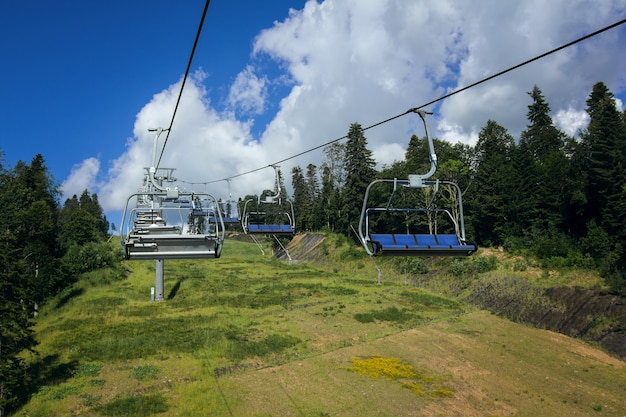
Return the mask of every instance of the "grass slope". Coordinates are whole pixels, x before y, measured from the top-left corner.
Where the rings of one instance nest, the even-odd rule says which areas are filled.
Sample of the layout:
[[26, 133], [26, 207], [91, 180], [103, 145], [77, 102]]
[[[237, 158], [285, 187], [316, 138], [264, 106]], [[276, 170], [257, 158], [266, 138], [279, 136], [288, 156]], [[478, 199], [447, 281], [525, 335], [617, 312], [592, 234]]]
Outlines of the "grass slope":
[[16, 416], [318, 416], [623, 416], [626, 409], [626, 364], [578, 340], [506, 321], [488, 313], [406, 283], [406, 277], [393, 272], [389, 262], [381, 261], [382, 285], [377, 285], [377, 272], [371, 260], [360, 251], [333, 236], [322, 243], [323, 262], [293, 265], [261, 254], [255, 244], [227, 240], [221, 259], [196, 261], [165, 261], [166, 302], [150, 302], [150, 287], [154, 286], [154, 261], [128, 262], [131, 273], [125, 278], [92, 273], [42, 309], [37, 323], [38, 355], [28, 359], [41, 365], [39, 389]]

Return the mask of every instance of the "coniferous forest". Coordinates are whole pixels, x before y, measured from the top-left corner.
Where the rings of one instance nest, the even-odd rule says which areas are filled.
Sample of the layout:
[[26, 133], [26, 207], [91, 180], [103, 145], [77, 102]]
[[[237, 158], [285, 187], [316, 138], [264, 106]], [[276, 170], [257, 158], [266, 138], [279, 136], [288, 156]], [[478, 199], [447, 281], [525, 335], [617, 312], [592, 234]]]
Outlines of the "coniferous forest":
[[[573, 138], [556, 128], [551, 118], [549, 101], [537, 85], [521, 100], [528, 100], [527, 127], [517, 139], [495, 120], [486, 120], [475, 146], [434, 140], [439, 163], [434, 178], [456, 182], [463, 191], [466, 235], [480, 247], [502, 247], [506, 251], [532, 257], [547, 267], [568, 267], [598, 270], [614, 293], [626, 294], [626, 113], [619, 111], [612, 93], [603, 82], [597, 82], [585, 102], [590, 124]], [[44, 156], [37, 154], [29, 164], [21, 161], [12, 167], [6, 166], [0, 153], [0, 246], [0, 416], [29, 394], [21, 353], [35, 348], [37, 343], [31, 328], [37, 309], [53, 296], [67, 288], [83, 273], [120, 264], [123, 257], [108, 244], [110, 226], [95, 194], [88, 190], [61, 203], [58, 186], [46, 167]], [[405, 178], [409, 175], [429, 171], [428, 141], [415, 135], [410, 138], [404, 159], [378, 171], [363, 130], [357, 122], [349, 126], [347, 141], [326, 146], [323, 165], [295, 166], [291, 172], [292, 197], [297, 232], [332, 231], [354, 238], [366, 187], [376, 178]], [[389, 196], [380, 194], [373, 197], [384, 203]]]
[[[434, 178], [456, 182], [462, 188], [467, 237], [484, 247], [502, 247], [506, 250], [534, 257], [547, 265], [598, 269], [613, 290], [623, 293], [626, 288], [626, 168], [626, 113], [618, 111], [613, 95], [603, 82], [597, 82], [586, 101], [590, 124], [574, 138], [556, 128], [550, 116], [550, 105], [537, 85], [528, 94], [527, 127], [517, 139], [494, 120], [486, 121], [475, 146], [434, 140], [439, 163]], [[298, 231], [330, 230], [354, 236], [352, 229], [358, 221], [366, 186], [376, 178], [405, 178], [409, 175], [429, 171], [428, 146], [425, 139], [414, 135], [410, 138], [404, 159], [375, 172], [375, 164], [360, 125], [351, 124], [346, 144], [333, 144], [326, 149], [326, 159], [320, 170], [320, 179], [314, 174], [318, 169], [313, 165], [306, 166], [306, 175], [300, 166], [292, 170], [293, 199]], [[383, 203], [388, 196], [378, 196]]]

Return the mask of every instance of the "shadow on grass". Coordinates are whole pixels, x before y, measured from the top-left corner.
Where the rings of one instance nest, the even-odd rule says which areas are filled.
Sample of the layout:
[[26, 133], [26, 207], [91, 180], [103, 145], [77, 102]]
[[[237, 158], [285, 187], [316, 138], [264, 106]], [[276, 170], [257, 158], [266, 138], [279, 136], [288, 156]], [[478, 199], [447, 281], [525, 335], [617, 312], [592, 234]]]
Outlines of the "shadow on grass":
[[[71, 378], [78, 365], [78, 361], [74, 361], [67, 363], [60, 363], [58, 355], [50, 355], [40, 359], [40, 360], [32, 363], [24, 369], [24, 382], [21, 386], [19, 391], [15, 393], [17, 398], [12, 405], [16, 410], [26, 404], [32, 396], [45, 386], [57, 385]], [[8, 415], [12, 412], [7, 409]]]
[[57, 302], [55, 308], [60, 308], [69, 302], [70, 300], [83, 294], [86, 291], [82, 288], [73, 288], [69, 289], [69, 288], [62, 292], [60, 297]]
[[184, 279], [179, 279], [176, 283], [172, 288], [169, 293], [167, 297], [167, 300], [172, 300], [176, 295]]
[[111, 401], [103, 405], [95, 407], [94, 410], [105, 416], [148, 416], [154, 414], [158, 414], [167, 412], [169, 408], [166, 398], [160, 393], [147, 394], [149, 395], [137, 394], [133, 394], [129, 396], [115, 398]]

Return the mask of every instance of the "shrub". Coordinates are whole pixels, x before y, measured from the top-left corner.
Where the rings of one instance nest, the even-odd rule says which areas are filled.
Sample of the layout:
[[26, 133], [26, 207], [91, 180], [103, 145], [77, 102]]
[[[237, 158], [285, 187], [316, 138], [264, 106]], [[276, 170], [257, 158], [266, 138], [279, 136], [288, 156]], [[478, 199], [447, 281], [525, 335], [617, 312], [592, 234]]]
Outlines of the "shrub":
[[79, 245], [75, 244], [70, 247], [62, 260], [63, 264], [71, 273], [75, 275], [107, 267], [111, 267], [115, 265], [118, 260], [111, 249], [110, 244], [103, 242], [89, 242], [83, 245]]
[[429, 269], [423, 259], [415, 257], [404, 257], [400, 258], [396, 258], [394, 263], [395, 269], [400, 272], [409, 274], [414, 275], [425, 274], [429, 272]]
[[498, 258], [494, 255], [490, 255], [486, 256], [478, 256], [473, 259], [475, 259], [476, 269], [478, 273], [485, 273], [491, 271], [496, 270], [498, 266]]

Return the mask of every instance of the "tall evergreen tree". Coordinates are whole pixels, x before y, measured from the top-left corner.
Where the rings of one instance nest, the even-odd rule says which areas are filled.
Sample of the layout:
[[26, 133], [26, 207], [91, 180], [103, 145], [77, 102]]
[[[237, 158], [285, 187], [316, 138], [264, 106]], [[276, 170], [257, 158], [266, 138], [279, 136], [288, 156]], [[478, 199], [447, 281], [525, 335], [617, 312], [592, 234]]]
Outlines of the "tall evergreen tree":
[[343, 206], [344, 210], [341, 214], [342, 228], [344, 233], [353, 237], [352, 226], [356, 227], [359, 219], [364, 197], [365, 191], [370, 182], [375, 178], [376, 172], [374, 168], [375, 162], [372, 157], [372, 153], [367, 147], [367, 140], [364, 135], [361, 125], [357, 123], [353, 123], [350, 127], [347, 137], [345, 152], [346, 158], [346, 178], [342, 193]]
[[545, 235], [547, 230], [554, 231], [562, 227], [564, 212], [564, 186], [568, 169], [569, 161], [563, 150], [566, 136], [554, 126], [550, 114], [550, 107], [538, 86], [534, 86], [533, 90], [527, 94], [534, 100], [528, 107], [527, 117], [530, 123], [525, 131], [521, 134], [519, 146], [516, 151], [515, 166], [519, 173], [516, 197], [517, 215], [515, 219], [519, 230], [525, 234], [538, 233]]
[[515, 234], [512, 228], [511, 217], [514, 212], [512, 195], [516, 192], [515, 185], [515, 179], [516, 173], [511, 164], [512, 154], [515, 144], [514, 139], [506, 129], [493, 120], [489, 120], [481, 130], [476, 147], [476, 155], [474, 181], [470, 200], [473, 212], [472, 224], [476, 241], [483, 245], [500, 245], [504, 243], [505, 239]]
[[106, 240], [108, 236], [108, 230], [109, 224], [98, 201], [97, 194], [90, 195], [89, 191], [85, 189], [79, 198], [75, 195], [71, 198], [67, 199], [60, 212], [59, 219], [59, 229], [60, 227], [59, 240], [62, 246], [66, 251], [72, 244], [83, 245], [88, 242], [94, 242]]
[[309, 207], [313, 207], [315, 204], [320, 191], [319, 186], [319, 181], [317, 175], [317, 166], [311, 163], [307, 165], [306, 178], [306, 182], [308, 194], [309, 202]]
[[28, 294], [23, 284], [27, 280], [28, 260], [20, 258], [21, 254], [15, 247], [9, 232], [4, 232], [2, 238], [0, 253], [0, 415], [5, 415], [5, 411], [10, 413], [13, 407], [19, 402], [23, 392], [28, 383], [25, 379], [25, 365], [22, 358], [23, 353], [34, 348], [36, 344], [31, 323], [28, 316], [32, 310], [25, 307]]
[[624, 188], [626, 181], [626, 127], [623, 119], [616, 107], [614, 97], [604, 83], [600, 82], [595, 84], [587, 101], [587, 111], [590, 116], [590, 123], [586, 134], [583, 139], [588, 158], [586, 191], [587, 197], [587, 219], [592, 219], [610, 235], [625, 239], [626, 203]]
[[32, 160], [30, 165], [19, 161], [3, 183], [3, 188], [0, 198], [1, 212], [5, 214], [0, 217], [0, 230], [8, 230], [15, 239], [14, 244], [22, 259], [27, 257], [34, 272], [28, 275], [25, 284], [28, 296], [26, 301], [30, 307], [36, 302], [41, 302], [64, 286], [67, 278], [60, 270], [59, 258], [62, 254], [57, 242], [59, 208], [57, 203], [59, 191], [46, 166], [42, 156], [38, 154]]
[[298, 225], [298, 229], [303, 231], [310, 230], [310, 224], [311, 210], [308, 186], [306, 183], [302, 170], [299, 166], [294, 166], [292, 170], [293, 204], [296, 223]]
[[322, 167], [322, 186], [314, 207], [314, 227], [317, 229], [321, 229], [325, 228], [333, 232], [335, 226], [336, 214], [338, 211], [337, 205], [338, 201], [338, 190], [334, 185], [332, 172], [329, 166], [325, 164]]
[[[24, 364], [22, 358], [23, 353], [36, 345], [29, 317], [33, 306], [33, 278], [38, 262], [44, 262], [49, 244], [44, 237], [44, 242], [29, 242], [29, 238], [41, 237], [44, 226], [34, 233], [30, 229], [40, 227], [32, 223], [33, 219], [25, 219], [22, 212], [31, 208], [37, 197], [44, 198], [45, 194], [37, 195], [38, 189], [29, 189], [26, 185], [35, 186], [41, 179], [32, 174], [28, 181], [24, 177], [18, 178], [15, 172], [5, 168], [2, 162], [2, 152], [0, 152], [0, 223], [0, 415], [10, 412], [20, 399], [21, 393], [26, 385]], [[27, 172], [30, 167], [20, 162], [21, 172]], [[38, 207], [47, 207], [46, 203], [41, 203]], [[39, 253], [33, 252], [37, 248]]]

